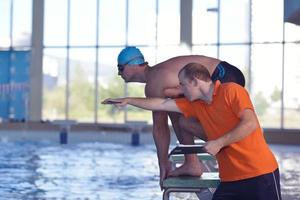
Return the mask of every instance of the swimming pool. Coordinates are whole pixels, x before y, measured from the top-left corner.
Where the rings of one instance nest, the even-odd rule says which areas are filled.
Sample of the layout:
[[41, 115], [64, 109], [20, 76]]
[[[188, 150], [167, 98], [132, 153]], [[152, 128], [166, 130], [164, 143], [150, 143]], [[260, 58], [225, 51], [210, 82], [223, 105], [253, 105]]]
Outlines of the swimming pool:
[[279, 164], [280, 174], [281, 187], [282, 197], [283, 200], [300, 200], [300, 146], [298, 145], [270, 145], [272, 150], [274, 153]]
[[[90, 200], [94, 199], [113, 200], [126, 200], [130, 199], [149, 200], [161, 199], [162, 195], [158, 184], [159, 180], [155, 146], [153, 145], [143, 145], [136, 147], [124, 144], [98, 143], [82, 143], [71, 145], [61, 145], [51, 142], [18, 142], [0, 142], [0, 195], [2, 199], [56, 199], [83, 199]], [[280, 162], [282, 191], [284, 199], [300, 199], [300, 172], [299, 168], [300, 160], [300, 148], [280, 145], [271, 145], [277, 158]], [[172, 199], [195, 199], [187, 194], [178, 196]]]
[[2, 142], [0, 146], [0, 196], [4, 199], [102, 199], [106, 200], [137, 199], [161, 199], [161, 193], [158, 186], [159, 177], [157, 176], [158, 170], [156, 162], [156, 157], [155, 148], [151, 145], [135, 147], [124, 145], [100, 143], [87, 143], [62, 146], [44, 142], [43, 143], [21, 142]]

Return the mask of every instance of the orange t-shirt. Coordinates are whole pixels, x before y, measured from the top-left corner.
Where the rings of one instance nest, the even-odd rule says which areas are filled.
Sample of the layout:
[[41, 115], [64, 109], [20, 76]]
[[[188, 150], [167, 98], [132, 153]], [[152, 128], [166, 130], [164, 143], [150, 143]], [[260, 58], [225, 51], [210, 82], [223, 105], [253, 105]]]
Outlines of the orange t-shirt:
[[[176, 99], [176, 104], [186, 117], [195, 117], [200, 121], [208, 140], [214, 140], [224, 135], [231, 130], [236, 127], [240, 120], [238, 116], [239, 113], [246, 109], [250, 109], [254, 111], [254, 109], [247, 91], [242, 87], [234, 83], [226, 83], [220, 84], [220, 82], [216, 81], [214, 90], [212, 103], [208, 104], [200, 100], [198, 100], [191, 102], [184, 98]], [[264, 138], [261, 128], [259, 126], [257, 129], [243, 139], [227, 146], [221, 149], [221, 150], [216, 156], [219, 166], [219, 171], [220, 177], [222, 182], [240, 180], [257, 176], [272, 172], [279, 167], [273, 154], [269, 148]]]

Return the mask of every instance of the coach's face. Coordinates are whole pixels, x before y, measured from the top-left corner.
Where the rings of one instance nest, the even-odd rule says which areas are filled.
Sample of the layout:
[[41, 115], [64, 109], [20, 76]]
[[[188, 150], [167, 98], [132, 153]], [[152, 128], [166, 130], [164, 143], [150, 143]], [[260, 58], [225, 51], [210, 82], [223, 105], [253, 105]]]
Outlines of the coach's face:
[[185, 77], [183, 73], [180, 73], [179, 75], [179, 79], [181, 90], [183, 91], [184, 95], [189, 101], [193, 101], [197, 99], [198, 97], [198, 92], [197, 81], [195, 80], [191, 80]]

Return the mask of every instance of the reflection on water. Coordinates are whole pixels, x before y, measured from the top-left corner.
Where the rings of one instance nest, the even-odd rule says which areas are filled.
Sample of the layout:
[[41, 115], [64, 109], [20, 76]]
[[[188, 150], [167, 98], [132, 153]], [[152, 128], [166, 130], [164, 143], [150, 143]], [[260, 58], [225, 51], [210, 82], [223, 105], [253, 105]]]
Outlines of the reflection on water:
[[282, 196], [283, 200], [293, 200], [300, 199], [300, 146], [282, 145], [271, 145], [271, 147], [276, 157], [279, 164], [281, 179], [281, 186]]
[[4, 199], [100, 199], [108, 200], [147, 199], [161, 199], [161, 192], [158, 186], [159, 177], [157, 176], [158, 170], [156, 162], [156, 155], [154, 146], [147, 146], [133, 147], [125, 145], [118, 145], [98, 143], [90, 144], [82, 144], [74, 146], [60, 146], [42, 143], [0, 143], [0, 196]]
[[[161, 199], [162, 195], [158, 183], [159, 181], [155, 147], [151, 145], [135, 147], [123, 145], [96, 143], [87, 143], [83, 144], [62, 146], [49, 143], [32, 143], [28, 142], [20, 143], [8, 143], [0, 142], [0, 193], [1, 199], [87, 199], [122, 200], [133, 199], [148, 200]], [[295, 147], [279, 145], [271, 145], [272, 148], [280, 164], [283, 200], [300, 199], [300, 147]], [[178, 199], [185, 199], [191, 197], [189, 194], [176, 195]]]

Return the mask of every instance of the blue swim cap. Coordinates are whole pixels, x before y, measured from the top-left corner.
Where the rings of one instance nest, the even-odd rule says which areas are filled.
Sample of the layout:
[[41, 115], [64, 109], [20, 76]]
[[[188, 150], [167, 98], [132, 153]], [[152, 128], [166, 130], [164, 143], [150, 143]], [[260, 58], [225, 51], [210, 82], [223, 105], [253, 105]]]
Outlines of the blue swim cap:
[[145, 63], [143, 54], [142, 54], [140, 50], [134, 46], [130, 46], [125, 48], [119, 53], [118, 58], [118, 65], [127, 65], [125, 64], [132, 65], [141, 64]]

